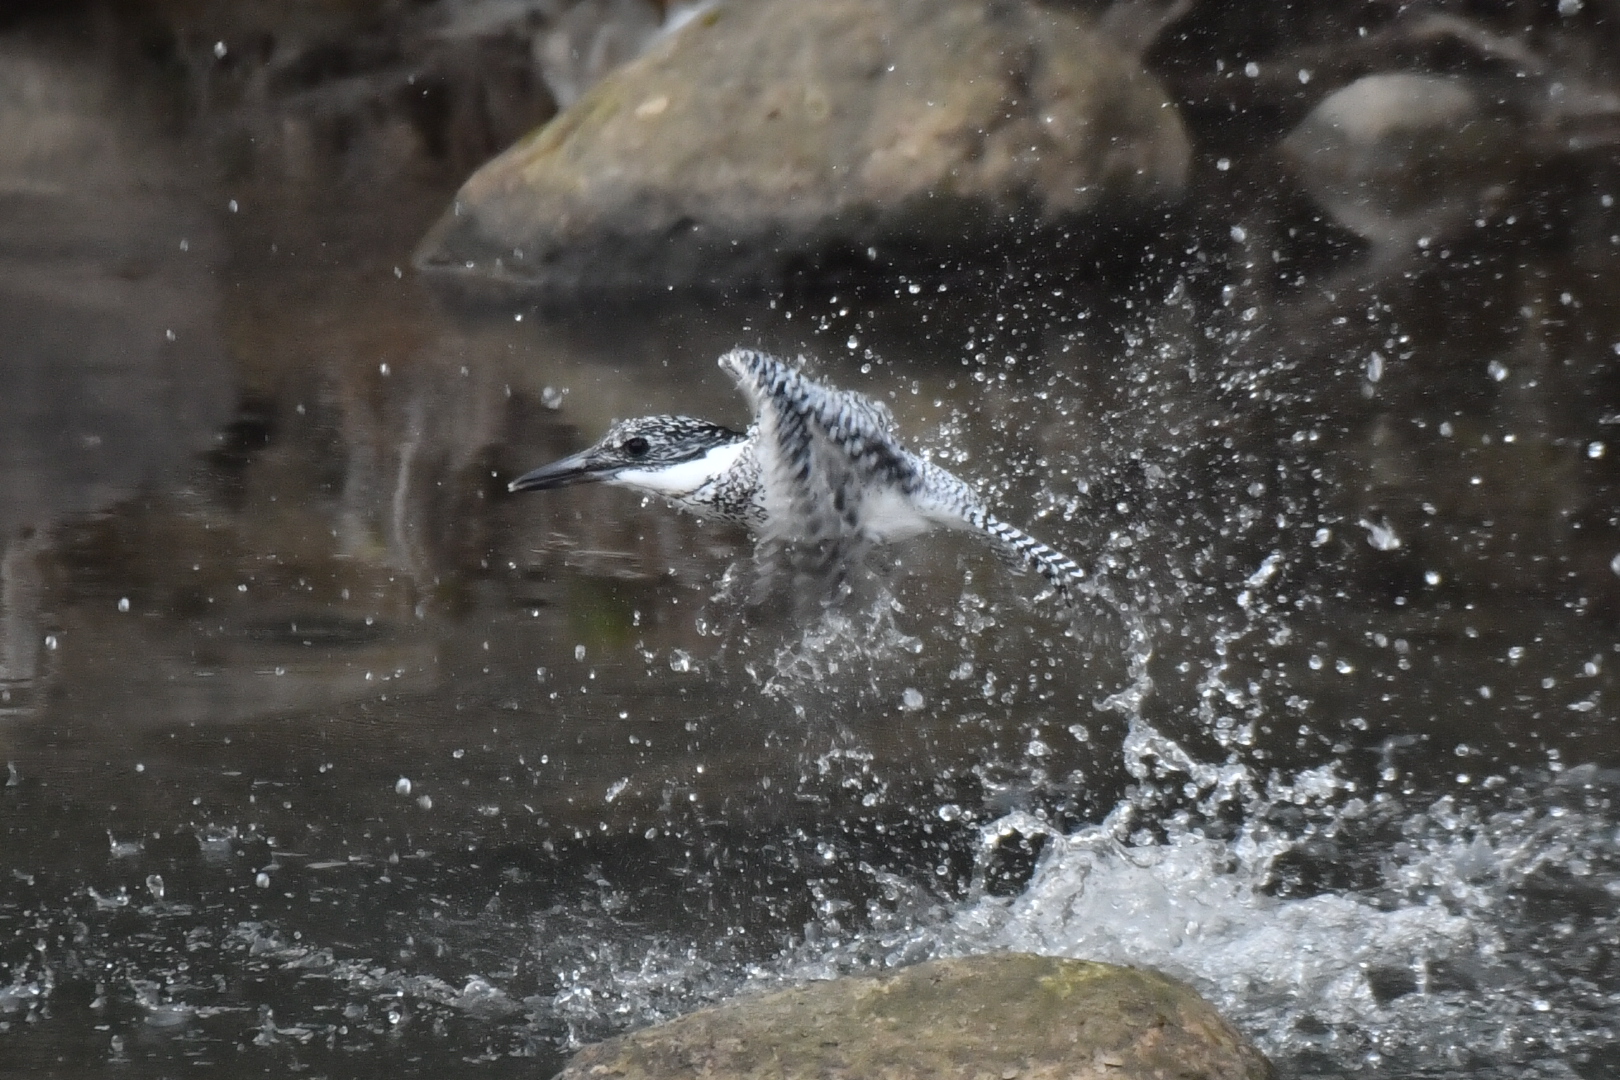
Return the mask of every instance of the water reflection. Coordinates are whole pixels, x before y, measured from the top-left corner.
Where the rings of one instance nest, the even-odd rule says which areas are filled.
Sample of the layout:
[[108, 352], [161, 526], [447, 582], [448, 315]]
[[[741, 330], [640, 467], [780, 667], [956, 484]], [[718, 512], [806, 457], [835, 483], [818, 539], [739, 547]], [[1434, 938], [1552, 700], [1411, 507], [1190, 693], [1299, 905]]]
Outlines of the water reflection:
[[[1311, 236], [1213, 229], [1191, 256], [1177, 243], [1103, 281], [1058, 265], [1014, 272], [966, 267], [884, 288], [552, 314], [446, 296], [395, 270], [456, 180], [427, 170], [353, 185], [344, 170], [236, 163], [201, 193], [180, 182], [220, 149], [201, 134], [165, 143], [111, 109], [99, 67], [7, 40], [36, 95], [89, 125], [103, 192], [146, 178], [139, 201], [20, 181], [15, 196], [130, 220], [77, 233], [43, 211], [5, 218], [6, 250], [34, 252], [0, 280], [5, 322], [36, 342], [7, 356], [4, 434], [3, 678], [0, 905], [0, 1052], [19, 1069], [170, 1073], [176, 1064], [537, 1074], [579, 1040], [692, 1008], [744, 983], [1008, 944], [1149, 958], [1202, 981], [1296, 1073], [1506, 1073], [1567, 1056], [1565, 1075], [1602, 1076], [1615, 1042], [1595, 1019], [1612, 993], [1615, 578], [1612, 230], [1594, 196], [1568, 249], [1507, 223], [1374, 280]], [[811, 357], [826, 378], [889, 400], [901, 431], [1104, 577], [1145, 621], [1151, 653], [1106, 609], [1070, 630], [968, 539], [932, 536], [878, 564], [887, 602], [815, 628], [735, 627], [715, 595], [747, 538], [600, 487], [507, 499], [505, 479], [593, 440], [612, 418], [666, 408], [740, 425], [747, 413], [712, 358], [738, 342]], [[1470, 1054], [1431, 1046], [1411, 1015], [1459, 1027]], [[1133, 661], [1151, 678], [1151, 694], [1129, 697]], [[148, 270], [120, 277], [128, 252], [150, 252]]]
[[42, 558], [60, 523], [174, 482], [191, 470], [229, 408], [233, 377], [222, 356], [215, 269], [220, 239], [172, 145], [167, 145], [149, 109], [129, 99], [116, 79], [89, 58], [54, 43], [13, 35], [0, 42], [0, 205], [0, 325], [6, 326], [6, 391], [0, 405], [0, 707], [25, 711], [36, 695], [51, 622], [44, 609]]

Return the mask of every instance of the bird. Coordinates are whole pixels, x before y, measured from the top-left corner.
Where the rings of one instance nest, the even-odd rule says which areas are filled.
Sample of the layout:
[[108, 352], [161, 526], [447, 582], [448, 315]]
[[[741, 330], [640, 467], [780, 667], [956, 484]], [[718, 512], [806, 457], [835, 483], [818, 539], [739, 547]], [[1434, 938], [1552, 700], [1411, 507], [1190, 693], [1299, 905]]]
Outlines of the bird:
[[1073, 559], [996, 516], [966, 482], [902, 445], [890, 410], [878, 400], [817, 381], [786, 361], [757, 350], [736, 348], [718, 359], [752, 406], [755, 422], [744, 432], [687, 416], [653, 415], [615, 422], [594, 446], [516, 477], [509, 485], [510, 492], [535, 491], [599, 482], [658, 497], [696, 515], [741, 525], [759, 537], [762, 554], [787, 561], [796, 571], [837, 580], [873, 546], [906, 539], [939, 527], [969, 532], [986, 542], [1009, 563], [1038, 573], [1064, 603], [1073, 607], [1086, 573]]

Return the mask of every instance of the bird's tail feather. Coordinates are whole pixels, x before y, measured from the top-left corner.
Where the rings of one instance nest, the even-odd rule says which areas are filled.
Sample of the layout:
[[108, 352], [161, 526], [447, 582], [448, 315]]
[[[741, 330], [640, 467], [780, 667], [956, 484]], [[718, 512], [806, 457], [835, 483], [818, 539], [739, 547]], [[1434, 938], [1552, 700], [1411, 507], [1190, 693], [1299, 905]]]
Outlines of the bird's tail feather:
[[1012, 563], [1040, 574], [1067, 605], [1075, 605], [1085, 577], [1085, 571], [1073, 560], [1061, 552], [988, 513], [980, 511], [970, 515], [970, 523], [988, 537], [1000, 553]]

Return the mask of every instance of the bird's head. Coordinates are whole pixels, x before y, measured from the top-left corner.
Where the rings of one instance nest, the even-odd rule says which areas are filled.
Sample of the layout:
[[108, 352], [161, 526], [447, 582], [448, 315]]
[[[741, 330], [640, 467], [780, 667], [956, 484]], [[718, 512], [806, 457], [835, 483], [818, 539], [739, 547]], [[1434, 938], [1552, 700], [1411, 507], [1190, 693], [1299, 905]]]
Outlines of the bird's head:
[[689, 463], [699, 462], [709, 454], [744, 439], [745, 435], [711, 423], [684, 416], [657, 415], [616, 422], [599, 442], [585, 450], [519, 476], [509, 484], [509, 491], [544, 490], [591, 482], [607, 482], [651, 490], [660, 490], [659, 475]]

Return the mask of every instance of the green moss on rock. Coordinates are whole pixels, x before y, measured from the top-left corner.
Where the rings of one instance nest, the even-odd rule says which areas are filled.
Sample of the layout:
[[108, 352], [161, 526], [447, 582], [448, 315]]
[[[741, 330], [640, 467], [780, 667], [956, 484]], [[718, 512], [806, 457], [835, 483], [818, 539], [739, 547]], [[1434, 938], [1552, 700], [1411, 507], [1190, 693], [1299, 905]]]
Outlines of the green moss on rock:
[[874, 978], [845, 978], [739, 1000], [581, 1050], [558, 1079], [669, 1080], [692, 1077], [788, 1080], [835, 1077], [913, 1080], [944, 1078], [1012, 1080], [1147, 1080], [1262, 1080], [1273, 1075], [1268, 1061], [1189, 988], [1154, 971], [1024, 954], [996, 954], [926, 963]]
[[1065, 11], [1022, 0], [990, 5], [974, 0], [751, 0], [718, 5], [600, 82], [575, 105], [475, 173], [419, 248], [417, 265], [524, 284], [549, 293], [651, 289], [772, 277], [782, 266], [829, 250], [864, 251], [870, 246], [965, 252], [1012, 229], [1055, 226], [1097, 212], [1128, 213], [1133, 205], [1178, 197], [1185, 183], [1191, 149], [1175, 108], [1134, 57]]

